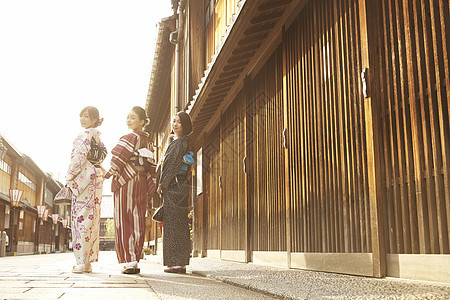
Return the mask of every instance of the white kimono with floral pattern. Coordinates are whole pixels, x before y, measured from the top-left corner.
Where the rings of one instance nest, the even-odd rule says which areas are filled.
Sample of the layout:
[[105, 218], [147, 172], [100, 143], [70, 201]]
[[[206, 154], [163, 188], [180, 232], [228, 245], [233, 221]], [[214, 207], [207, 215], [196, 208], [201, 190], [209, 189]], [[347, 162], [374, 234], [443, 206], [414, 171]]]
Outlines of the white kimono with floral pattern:
[[97, 168], [87, 160], [87, 155], [90, 149], [90, 144], [91, 138], [95, 138], [100, 144], [100, 130], [90, 128], [82, 131], [73, 142], [73, 147], [71, 155], [71, 162], [66, 177], [67, 183], [73, 192], [71, 211], [72, 215], [71, 218], [73, 250], [78, 264], [98, 261], [99, 243], [100, 208], [103, 188], [103, 177], [104, 173], [102, 168]]

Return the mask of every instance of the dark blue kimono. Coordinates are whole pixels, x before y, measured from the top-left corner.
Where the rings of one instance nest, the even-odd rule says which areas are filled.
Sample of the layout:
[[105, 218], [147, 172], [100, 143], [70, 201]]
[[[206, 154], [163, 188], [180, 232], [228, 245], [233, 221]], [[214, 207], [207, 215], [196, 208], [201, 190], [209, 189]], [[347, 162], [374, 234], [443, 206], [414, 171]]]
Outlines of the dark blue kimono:
[[177, 175], [180, 169], [184, 155], [188, 151], [189, 143], [189, 137], [182, 135], [170, 143], [166, 151], [162, 166], [161, 175], [159, 183], [162, 189], [164, 205], [163, 226], [163, 264], [166, 266], [184, 266], [189, 264], [191, 248], [190, 235], [188, 221], [188, 202], [190, 187], [187, 175]]

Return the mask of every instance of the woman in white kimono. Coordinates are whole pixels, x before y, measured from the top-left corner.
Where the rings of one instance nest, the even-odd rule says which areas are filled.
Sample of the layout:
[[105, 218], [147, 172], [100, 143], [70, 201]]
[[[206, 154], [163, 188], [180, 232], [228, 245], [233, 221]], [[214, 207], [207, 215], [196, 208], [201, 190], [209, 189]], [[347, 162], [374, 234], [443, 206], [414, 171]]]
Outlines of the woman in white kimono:
[[[97, 143], [98, 145], [103, 146], [99, 137], [101, 133], [97, 128], [103, 120], [99, 118], [99, 112], [95, 107], [89, 106], [82, 109], [80, 116], [80, 122], [84, 130], [78, 134], [73, 143], [70, 166], [66, 175], [67, 184], [71, 189], [73, 194], [71, 210], [72, 242], [77, 265], [73, 267], [72, 272], [77, 273], [88, 273], [92, 271], [91, 262], [98, 262], [99, 242], [100, 207], [102, 197], [104, 174], [103, 168], [100, 164], [102, 160], [92, 163], [92, 158], [88, 159], [88, 155], [91, 148], [91, 142]], [[106, 155], [106, 149], [104, 149], [103, 160]]]

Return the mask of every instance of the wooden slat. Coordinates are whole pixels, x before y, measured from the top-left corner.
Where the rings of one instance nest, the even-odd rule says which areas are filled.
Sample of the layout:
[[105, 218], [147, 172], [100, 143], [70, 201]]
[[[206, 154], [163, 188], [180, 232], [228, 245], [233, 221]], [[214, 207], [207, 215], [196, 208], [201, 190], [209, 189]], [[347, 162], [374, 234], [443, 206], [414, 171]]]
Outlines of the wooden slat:
[[[381, 107], [380, 103], [381, 95], [379, 91], [379, 78], [375, 76], [370, 77], [370, 88], [367, 96], [364, 100], [365, 110], [368, 173], [371, 225], [373, 269], [373, 276], [378, 277], [383, 277], [386, 273], [386, 251], [384, 241], [383, 205], [382, 190], [382, 178], [383, 170], [381, 166], [378, 162], [384, 158], [379, 144], [382, 140], [380, 131], [381, 127]], [[359, 22], [360, 26], [361, 58], [361, 68], [375, 69], [378, 64], [377, 37], [376, 25], [379, 12], [374, 2], [364, 0], [360, 0], [358, 8], [360, 13]]]
[[284, 172], [284, 153], [281, 149], [282, 144], [281, 135], [283, 126], [282, 93], [282, 50], [280, 46], [266, 64], [253, 79], [251, 87], [252, 93], [251, 104], [254, 109], [252, 114], [253, 118], [253, 138], [252, 164], [254, 204], [255, 208], [253, 225], [254, 231], [254, 250], [263, 251], [286, 251], [286, 242], [283, 237], [286, 233], [286, 219], [285, 210], [280, 208], [286, 206]]
[[395, 122], [396, 131], [398, 159], [398, 163], [396, 168], [400, 195], [400, 201], [401, 205], [399, 213], [400, 217], [399, 223], [401, 227], [401, 240], [404, 242], [401, 244], [402, 252], [407, 253], [412, 253], [411, 243], [409, 215], [408, 194], [407, 185], [409, 170], [406, 170], [406, 161], [407, 157], [405, 153], [407, 150], [404, 132], [402, 129], [405, 115], [404, 111], [405, 95], [407, 91], [407, 81], [405, 77], [406, 74], [401, 70], [406, 70], [405, 61], [404, 63], [405, 51], [403, 46], [404, 42], [403, 16], [401, 13], [401, 9], [399, 1], [395, 1], [395, 15], [398, 19], [396, 28], [398, 45], [398, 66], [399, 74], [398, 78], [399, 84], [399, 96], [397, 97], [395, 110], [396, 114], [396, 124]]
[[262, 14], [257, 17], [251, 19], [251, 24], [255, 24], [262, 23], [272, 20], [277, 19], [282, 16], [283, 12], [282, 10], [277, 10], [275, 11], [271, 11], [271, 12], [266, 14]]
[[355, 2], [349, 4], [349, 14], [348, 19], [350, 32], [349, 37], [350, 72], [349, 85], [350, 98], [349, 107], [349, 119], [350, 143], [349, 147], [350, 161], [350, 189], [351, 193], [350, 200], [350, 216], [352, 240], [352, 252], [360, 252], [360, 239], [359, 224], [358, 193], [357, 191], [359, 183], [357, 180], [357, 153], [356, 146], [358, 145], [357, 138], [357, 126], [358, 122], [356, 119], [357, 104], [359, 99], [357, 92], [357, 86], [355, 76], [359, 75], [359, 71], [356, 67], [357, 63], [356, 55], [355, 53], [357, 44], [355, 35], [357, 31], [357, 27], [355, 24], [355, 13], [354, 9]]
[[383, 17], [378, 21], [382, 25], [379, 36], [379, 40], [381, 52], [379, 65], [383, 106], [386, 110], [384, 114], [385, 118], [382, 124], [383, 146], [385, 150], [385, 170], [384, 177], [386, 184], [385, 194], [389, 239], [389, 252], [394, 253], [448, 253], [448, 220], [446, 182], [448, 182], [448, 164], [447, 160], [448, 144], [446, 134], [449, 130], [447, 112], [448, 106], [445, 87], [442, 83], [445, 79], [445, 66], [449, 64], [444, 59], [446, 53], [444, 36], [441, 31], [446, 31], [445, 23], [436, 15], [441, 15], [440, 3], [427, 0], [386, 1], [379, 1], [379, 7]]
[[[417, 149], [417, 145], [413, 145], [414, 137], [414, 129], [411, 133], [408, 128], [412, 127], [413, 118], [411, 118], [406, 109], [406, 103], [409, 98], [405, 98], [402, 104], [404, 111], [406, 122], [403, 123], [404, 129], [404, 134], [408, 136], [408, 140], [405, 145], [408, 155], [405, 156], [406, 162], [408, 189], [408, 206], [410, 210], [409, 219], [411, 226], [409, 237], [412, 242], [411, 246], [408, 247], [412, 253], [418, 253], [418, 228], [416, 220], [417, 216], [416, 211], [416, 203], [415, 199], [416, 195], [413, 184], [414, 180], [413, 176], [414, 174], [413, 165], [413, 152]], [[404, 2], [402, 9], [403, 9], [403, 18], [405, 26], [405, 48], [406, 70], [408, 70], [405, 80], [408, 84], [409, 90], [404, 92], [414, 96], [415, 85], [414, 84], [414, 75], [409, 73], [409, 70], [412, 70], [413, 66], [411, 56], [414, 55], [410, 37], [410, 20], [409, 16], [410, 10], [408, 3]], [[409, 151], [409, 149], [413, 149], [413, 151]]]
[[[312, 143], [313, 139], [307, 138], [307, 142], [306, 146], [308, 155], [307, 160], [308, 165], [307, 186], [307, 195], [308, 199], [306, 208], [307, 212], [307, 244], [305, 248], [305, 252], [312, 252], [314, 248], [313, 244], [314, 240], [313, 235], [315, 234], [314, 221], [314, 204], [312, 192], [314, 182], [313, 179], [314, 175], [313, 154]], [[311, 102], [313, 87], [311, 76], [311, 71], [313, 63], [311, 62], [313, 55], [310, 50], [308, 53], [307, 51], [306, 66], [306, 80], [311, 83], [307, 85], [306, 106], [306, 113], [309, 117], [307, 119], [307, 131], [306, 136], [309, 137], [313, 136], [312, 127], [312, 122], [311, 115], [313, 119]], [[312, 39], [311, 27], [305, 27], [305, 38], [308, 48], [311, 49]], [[311, 15], [308, 15], [306, 19], [307, 24], [312, 24]]]
[[341, 134], [340, 138], [341, 146], [341, 158], [342, 162], [341, 169], [341, 173], [343, 184], [343, 210], [344, 238], [344, 252], [351, 252], [351, 236], [349, 220], [349, 199], [350, 193], [349, 189], [350, 181], [346, 169], [349, 163], [348, 158], [349, 153], [348, 148], [349, 143], [348, 138], [348, 110], [347, 106], [349, 101], [348, 98], [349, 93], [348, 86], [349, 69], [348, 62], [349, 64], [348, 49], [348, 33], [347, 8], [345, 0], [341, 5], [342, 12], [341, 15], [341, 19], [342, 41], [340, 47], [342, 47], [342, 52], [341, 63], [343, 64], [342, 75], [345, 80], [343, 81], [342, 86], [343, 92], [340, 105], [341, 109], [340, 115], [341, 121]]
[[[388, 231], [389, 238], [390, 252], [393, 253], [398, 253], [398, 245], [397, 240], [399, 227], [397, 223], [394, 228], [395, 219], [396, 199], [396, 186], [394, 182], [395, 176], [390, 176], [392, 175], [396, 158], [394, 157], [393, 144], [394, 144], [393, 139], [394, 135], [392, 131], [393, 118], [392, 113], [393, 112], [392, 103], [396, 97], [395, 92], [394, 85], [386, 86], [387, 102], [386, 108], [383, 112], [384, 117], [390, 121], [383, 123], [384, 128], [383, 132], [388, 132], [384, 136], [383, 145], [385, 161], [384, 169], [385, 171], [386, 199], [387, 221], [391, 224]], [[394, 26], [391, 23], [392, 17], [390, 1], [383, 3], [383, 17], [383, 24], [388, 24], [384, 32], [384, 40], [385, 44], [383, 49], [389, 49], [390, 51], [384, 51], [385, 60], [386, 62], [384, 70], [386, 70], [386, 74], [385, 78], [386, 82], [395, 82], [392, 73], [393, 66], [390, 52], [392, 40], [394, 38], [392, 32]]]
[[246, 38], [250, 37], [252, 35], [260, 35], [262, 32], [269, 31], [274, 27], [275, 23], [275, 21], [262, 25], [258, 24], [253, 26], [245, 31], [244, 32], [244, 36], [245, 34]]
[[220, 150], [219, 139], [220, 135], [218, 130], [211, 133], [211, 137], [209, 145], [205, 149], [204, 157], [205, 164], [209, 166], [205, 173], [209, 175], [206, 181], [205, 194], [206, 192], [206, 206], [208, 225], [206, 245], [207, 249], [220, 249], [220, 228], [221, 224], [220, 211], [220, 196], [219, 179], [220, 171], [219, 156]]
[[442, 155], [445, 150], [441, 152], [440, 128], [439, 111], [442, 106], [441, 81], [441, 77], [439, 57], [440, 54], [438, 41], [436, 36], [440, 36], [436, 31], [441, 29], [436, 26], [435, 9], [435, 4], [431, 1], [422, 3], [422, 10], [423, 16], [431, 16], [427, 21], [427, 37], [424, 41], [425, 45], [425, 51], [428, 55], [426, 57], [427, 70], [428, 100], [428, 108], [430, 116], [431, 141], [432, 149], [433, 168], [432, 173], [435, 185], [432, 193], [437, 202], [431, 202], [432, 210], [436, 212], [432, 217], [436, 216], [437, 226], [437, 231], [439, 246], [439, 253], [449, 253], [449, 242], [447, 222], [447, 217], [445, 213], [445, 198], [443, 185], [444, 181], [441, 171], [443, 160]]
[[336, 229], [335, 233], [336, 237], [336, 252], [344, 252], [343, 217], [343, 202], [338, 200], [342, 197], [344, 183], [343, 178], [340, 174], [341, 172], [342, 157], [341, 146], [341, 134], [342, 124], [341, 117], [342, 115], [341, 108], [342, 86], [342, 59], [341, 61], [342, 53], [341, 43], [342, 37], [342, 31], [341, 33], [342, 24], [340, 19], [341, 13], [341, 1], [337, 0], [333, 0], [333, 5], [334, 9], [333, 13], [335, 28], [334, 26], [335, 38], [333, 41], [333, 48], [335, 49], [335, 53], [333, 56], [333, 60], [335, 67], [334, 77], [336, 81], [335, 82], [334, 104], [335, 110], [334, 116], [335, 132], [334, 141], [335, 139], [335, 150], [336, 164], [334, 174], [336, 184], [335, 193], [335, 209], [337, 218], [336, 219]]
[[[433, 221], [437, 219], [435, 208], [436, 195], [434, 190], [435, 180], [433, 173], [432, 135], [433, 130], [430, 127], [429, 121], [425, 122], [422, 122], [423, 142], [425, 164], [424, 168], [426, 184], [427, 198], [427, 211], [424, 213], [428, 214], [430, 245], [432, 253], [437, 253], [438, 249], [438, 240], [437, 223]], [[431, 117], [428, 105], [427, 104], [433, 101], [432, 96], [433, 83], [431, 81], [429, 72], [431, 67], [429, 57], [429, 35], [427, 15], [426, 1], [421, 1], [420, 6], [417, 7], [418, 18], [419, 18], [421, 25], [419, 29], [422, 37], [420, 41], [422, 43], [421, 48], [422, 55], [425, 63], [422, 67], [420, 75], [424, 93], [420, 103], [422, 119], [429, 120]]]
[[325, 128], [324, 132], [325, 144], [324, 150], [325, 154], [326, 168], [325, 180], [326, 194], [325, 192], [326, 210], [325, 214], [326, 220], [326, 247], [323, 252], [334, 252], [335, 247], [334, 232], [334, 217], [335, 215], [332, 208], [334, 200], [333, 197], [333, 178], [332, 173], [333, 163], [332, 136], [333, 132], [332, 125], [333, 120], [332, 115], [332, 107], [331, 103], [332, 95], [331, 63], [330, 52], [330, 44], [332, 27], [331, 6], [330, 4], [324, 6], [324, 12], [325, 16], [323, 24], [325, 33], [323, 37], [323, 52], [324, 70], [323, 68], [325, 84], [324, 100], [325, 110]]
[[317, 13], [317, 34], [316, 38], [318, 42], [316, 57], [318, 64], [316, 64], [317, 96], [316, 106], [317, 108], [317, 132], [318, 140], [317, 138], [318, 168], [318, 178], [317, 180], [319, 204], [318, 222], [318, 230], [319, 234], [318, 239], [318, 250], [324, 253], [327, 244], [326, 237], [326, 226], [325, 203], [326, 199], [324, 189], [325, 176], [324, 173], [324, 157], [325, 153], [323, 144], [324, 142], [324, 127], [323, 104], [324, 106], [323, 71], [324, 66], [323, 57], [323, 37], [325, 29], [323, 27], [323, 2], [318, 2]]
[[330, 31], [328, 39], [329, 45], [329, 68], [330, 72], [329, 105], [330, 112], [329, 116], [330, 120], [330, 132], [329, 136], [330, 140], [330, 144], [329, 155], [331, 156], [330, 163], [330, 199], [331, 239], [331, 247], [328, 252], [339, 252], [339, 226], [338, 222], [339, 218], [338, 211], [338, 192], [339, 178], [337, 168], [338, 168], [337, 145], [337, 119], [336, 110], [337, 80], [335, 74], [338, 74], [338, 67], [336, 62], [337, 58], [336, 49], [334, 41], [337, 41], [337, 31], [338, 22], [336, 22], [336, 1], [332, 1], [329, 6], [329, 25]]
[[258, 7], [258, 9], [259, 11], [270, 10], [274, 9], [288, 5], [291, 1], [292, 0], [271, 0]]
[[[441, 207], [441, 213], [446, 214], [447, 222], [447, 234], [450, 235], [450, 178], [449, 174], [450, 170], [450, 139], [448, 138], [450, 135], [450, 107], [449, 103], [450, 95], [450, 84], [449, 63], [448, 48], [450, 45], [450, 11], [448, 1], [440, 0], [436, 9], [436, 13], [432, 19], [436, 22], [435, 28], [436, 32], [436, 39], [440, 40], [441, 50], [442, 54], [441, 60], [438, 65], [440, 72], [439, 80], [437, 84], [437, 88], [439, 97], [439, 111], [440, 129], [442, 148], [444, 176], [444, 184], [443, 182], [445, 197], [445, 207]], [[447, 110], [448, 115], [445, 114]]]
[[[364, 123], [361, 102], [356, 99], [358, 87], [358, 54], [359, 49], [358, 30], [355, 3], [345, 7], [342, 2], [330, 7], [326, 1], [309, 2], [299, 17], [286, 32], [286, 65], [288, 72], [288, 105], [290, 105], [289, 130], [296, 138], [289, 145], [292, 152], [289, 157], [293, 165], [290, 175], [290, 189], [292, 225], [299, 215], [298, 226], [292, 226], [292, 251], [320, 252], [329, 251], [370, 251], [370, 242], [366, 235], [369, 230], [368, 193], [363, 190], [367, 188], [364, 150], [359, 150], [366, 145], [363, 140]], [[336, 36], [334, 40], [327, 41], [332, 36]], [[326, 74], [329, 66], [330, 77]], [[327, 51], [331, 57], [329, 62]], [[356, 63], [348, 63], [353, 59]], [[342, 75], [332, 75], [338, 72]]]
[[[244, 216], [243, 214], [244, 221], [245, 235], [244, 237], [245, 261], [249, 263], [252, 259], [251, 237], [252, 237], [252, 219], [251, 213], [253, 205], [254, 195], [251, 186], [253, 175], [252, 168], [253, 164], [252, 157], [253, 159], [252, 151], [253, 147], [252, 138], [252, 131], [253, 113], [251, 104], [251, 96], [250, 89], [247, 89], [243, 94], [245, 105], [243, 130], [244, 132], [243, 149], [246, 160], [246, 172], [244, 175]], [[250, 86], [251, 82], [248, 76], [247, 78], [246, 76], [244, 86]]]

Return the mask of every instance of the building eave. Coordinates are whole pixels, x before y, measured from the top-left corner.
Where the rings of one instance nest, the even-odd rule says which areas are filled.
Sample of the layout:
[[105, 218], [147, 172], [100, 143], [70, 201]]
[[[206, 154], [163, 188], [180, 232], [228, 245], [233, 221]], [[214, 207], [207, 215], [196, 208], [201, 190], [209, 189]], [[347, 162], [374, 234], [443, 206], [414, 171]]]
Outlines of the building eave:
[[164, 99], [164, 92], [170, 80], [170, 72], [167, 71], [171, 69], [172, 58], [174, 50], [174, 45], [170, 43], [169, 38], [170, 33], [175, 30], [175, 26], [176, 16], [172, 16], [164, 19], [159, 23], [159, 27], [152, 67], [146, 104], [146, 109], [149, 115], [151, 121], [150, 124], [150, 130], [156, 132], [160, 130], [161, 124], [160, 116], [161, 116], [166, 107], [170, 105], [170, 99]]
[[206, 68], [197, 89], [192, 98], [183, 109], [189, 113], [193, 122], [194, 132], [190, 135], [195, 145], [201, 142], [204, 133], [220, 120], [220, 114], [226, 109], [242, 87], [246, 76], [251, 73], [257, 65], [262, 65], [269, 48], [277, 45], [280, 41], [279, 36], [282, 27], [293, 14], [298, 12], [307, 1], [279, 0], [256, 1], [252, 0], [242, 0], [237, 2], [237, 9], [231, 18], [231, 23], [227, 26], [226, 31]]
[[40, 175], [41, 176], [47, 176], [47, 174], [42, 171], [38, 165], [34, 162], [32, 158], [25, 154], [21, 152], [11, 143], [5, 138], [3, 134], [0, 133], [0, 137], [2, 140], [4, 146], [8, 149], [7, 152], [7, 156], [8, 156], [19, 161], [20, 165], [23, 165], [27, 167], [34, 172]]

